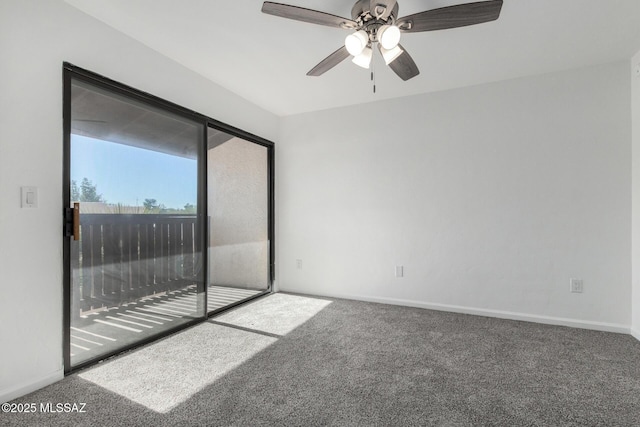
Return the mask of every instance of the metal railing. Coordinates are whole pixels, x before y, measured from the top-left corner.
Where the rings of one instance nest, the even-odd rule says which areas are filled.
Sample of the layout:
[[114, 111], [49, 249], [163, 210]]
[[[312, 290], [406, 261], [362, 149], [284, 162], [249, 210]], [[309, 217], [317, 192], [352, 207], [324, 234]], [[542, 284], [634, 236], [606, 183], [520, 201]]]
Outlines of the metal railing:
[[147, 214], [82, 214], [80, 221], [80, 241], [72, 246], [71, 257], [73, 280], [73, 303], [80, 309], [74, 311], [78, 315], [98, 308], [117, 306], [151, 295], [179, 289], [202, 281], [200, 277], [202, 259], [197, 227], [197, 219], [195, 215], [182, 216]]

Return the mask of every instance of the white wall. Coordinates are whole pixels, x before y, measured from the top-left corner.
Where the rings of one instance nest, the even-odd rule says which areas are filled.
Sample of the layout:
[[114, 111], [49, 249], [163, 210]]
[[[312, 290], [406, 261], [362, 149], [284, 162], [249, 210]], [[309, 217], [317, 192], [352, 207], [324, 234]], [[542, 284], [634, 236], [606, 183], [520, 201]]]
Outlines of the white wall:
[[[278, 279], [280, 290], [395, 303], [624, 332], [629, 332], [631, 309], [629, 301], [631, 277], [631, 157], [630, 88], [627, 61], [577, 70], [283, 118], [277, 149]], [[584, 294], [569, 293], [569, 278], [584, 279]], [[395, 265], [404, 265], [405, 278], [394, 278]], [[296, 259], [302, 260], [302, 269], [296, 268]]]
[[633, 154], [632, 158], [633, 168], [633, 199], [632, 228], [633, 232], [632, 255], [632, 299], [631, 297], [632, 311], [631, 332], [636, 338], [640, 340], [640, 72], [636, 73], [640, 65], [640, 51], [631, 59], [631, 88], [632, 137], [632, 147]]
[[[5, 401], [62, 377], [62, 223], [62, 62], [67, 61], [269, 139], [276, 137], [279, 118], [259, 108], [69, 6], [60, 0], [1, 0], [0, 6], [0, 184], [0, 344], [0, 400]], [[39, 208], [32, 210], [20, 209], [20, 186], [30, 185], [39, 187]]]

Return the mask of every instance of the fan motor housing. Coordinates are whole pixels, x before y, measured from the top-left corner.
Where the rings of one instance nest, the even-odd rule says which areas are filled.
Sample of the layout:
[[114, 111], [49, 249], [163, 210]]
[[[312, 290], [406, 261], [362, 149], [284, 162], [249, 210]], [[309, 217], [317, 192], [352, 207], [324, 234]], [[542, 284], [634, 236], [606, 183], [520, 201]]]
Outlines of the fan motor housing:
[[[363, 23], [376, 19], [376, 15], [375, 11], [370, 10], [372, 1], [368, 0], [358, 0], [354, 5], [351, 12], [352, 18], [355, 21]], [[398, 3], [396, 2], [391, 12], [388, 20], [394, 22], [397, 17], [398, 12], [399, 8]], [[380, 6], [386, 8], [389, 2], [385, 0], [379, 0], [375, 2], [375, 6]], [[381, 24], [385, 22], [382, 20]]]

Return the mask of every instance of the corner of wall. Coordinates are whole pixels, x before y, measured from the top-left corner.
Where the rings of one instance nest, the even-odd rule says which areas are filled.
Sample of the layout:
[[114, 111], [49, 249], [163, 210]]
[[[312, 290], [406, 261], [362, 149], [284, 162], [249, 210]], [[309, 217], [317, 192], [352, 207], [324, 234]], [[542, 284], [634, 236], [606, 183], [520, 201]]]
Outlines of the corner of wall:
[[636, 255], [640, 254], [640, 50], [631, 58], [631, 93], [632, 153], [632, 278], [631, 301], [631, 334], [640, 341], [640, 258]]

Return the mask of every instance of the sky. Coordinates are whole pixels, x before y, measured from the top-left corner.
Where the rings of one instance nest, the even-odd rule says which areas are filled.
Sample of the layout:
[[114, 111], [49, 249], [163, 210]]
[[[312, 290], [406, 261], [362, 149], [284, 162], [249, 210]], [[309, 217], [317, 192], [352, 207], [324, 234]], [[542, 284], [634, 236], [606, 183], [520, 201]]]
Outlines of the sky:
[[156, 199], [158, 204], [163, 204], [168, 208], [182, 208], [188, 203], [195, 206], [197, 198], [197, 160], [179, 157], [153, 151], [78, 135], [71, 134], [71, 179], [77, 182], [78, 187], [85, 176], [97, 187], [97, 192], [110, 204], [120, 204], [132, 206], [142, 206], [145, 199]]

